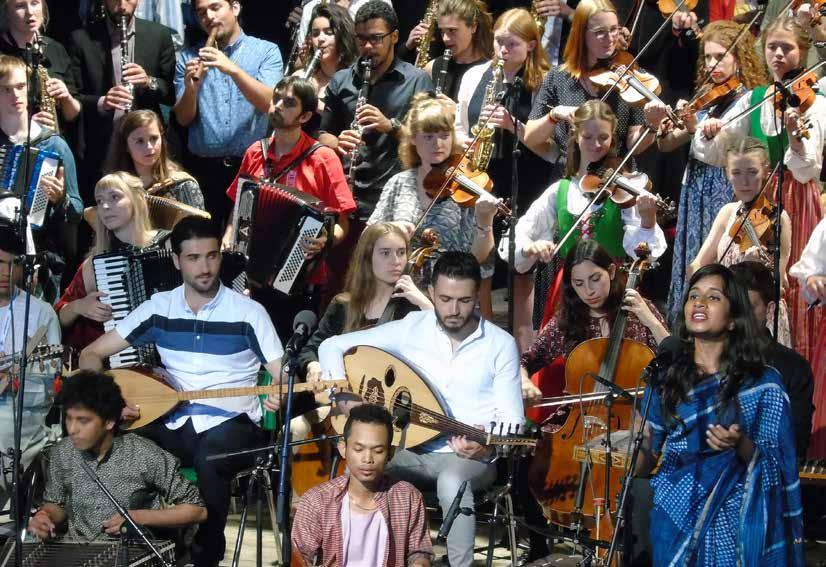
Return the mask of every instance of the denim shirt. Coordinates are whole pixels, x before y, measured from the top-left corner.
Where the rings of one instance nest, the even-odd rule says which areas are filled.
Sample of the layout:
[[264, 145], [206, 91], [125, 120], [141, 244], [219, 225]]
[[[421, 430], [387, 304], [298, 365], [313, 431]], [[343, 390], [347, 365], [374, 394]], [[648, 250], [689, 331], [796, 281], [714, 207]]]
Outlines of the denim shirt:
[[[209, 157], [242, 156], [247, 148], [255, 141], [266, 136], [268, 127], [268, 117], [266, 113], [260, 112], [245, 97], [232, 78], [216, 69], [211, 69], [204, 75], [198, 95], [198, 109], [196, 118], [189, 127], [189, 150], [198, 157]], [[266, 85], [273, 87], [283, 75], [282, 57], [277, 46], [270, 42], [249, 36], [242, 32], [236, 41], [222, 50], [228, 58], [246, 73]], [[176, 59], [175, 84], [176, 100], [180, 99], [185, 89], [184, 80], [186, 63], [197, 56], [201, 45], [180, 51]]]

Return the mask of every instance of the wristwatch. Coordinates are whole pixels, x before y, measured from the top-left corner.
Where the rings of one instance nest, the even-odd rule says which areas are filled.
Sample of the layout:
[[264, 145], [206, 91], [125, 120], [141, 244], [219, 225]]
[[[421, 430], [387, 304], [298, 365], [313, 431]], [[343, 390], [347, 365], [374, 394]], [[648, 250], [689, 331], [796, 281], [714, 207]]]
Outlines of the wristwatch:
[[147, 84], [147, 89], [153, 91], [157, 91], [159, 88], [158, 79], [154, 77], [150, 76], [149, 77]]
[[391, 133], [396, 136], [399, 132], [402, 126], [399, 120], [394, 117], [390, 119], [391, 127]]

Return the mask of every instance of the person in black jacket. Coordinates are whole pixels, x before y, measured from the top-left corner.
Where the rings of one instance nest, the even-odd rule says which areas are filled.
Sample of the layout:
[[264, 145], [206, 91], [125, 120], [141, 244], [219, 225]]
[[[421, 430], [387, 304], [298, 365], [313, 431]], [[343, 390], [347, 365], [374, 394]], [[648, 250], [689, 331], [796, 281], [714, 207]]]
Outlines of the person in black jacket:
[[[814, 382], [813, 373], [809, 362], [797, 352], [773, 340], [770, 352], [766, 353], [767, 364], [778, 370], [789, 397], [798, 460], [805, 459], [810, 439], [814, 406], [812, 402]], [[775, 287], [773, 273], [762, 263], [754, 261], [745, 261], [730, 267], [737, 282], [748, 290], [749, 297], [756, 317], [761, 326], [765, 328], [769, 313], [773, 312]]]
[[[172, 82], [174, 77], [175, 55], [171, 30], [165, 26], [134, 17], [138, 0], [104, 0], [106, 16], [104, 20], [91, 22], [71, 34], [69, 48], [82, 111], [83, 140], [79, 149], [79, 162], [83, 163], [81, 187], [91, 189], [99, 176], [116, 121], [129, 110], [150, 109], [161, 115], [160, 104], [171, 105], [175, 102]], [[123, 15], [127, 21], [127, 63], [122, 65], [120, 21]], [[91, 203], [91, 195], [84, 195], [84, 200]], [[124, 83], [132, 84], [131, 93]]]

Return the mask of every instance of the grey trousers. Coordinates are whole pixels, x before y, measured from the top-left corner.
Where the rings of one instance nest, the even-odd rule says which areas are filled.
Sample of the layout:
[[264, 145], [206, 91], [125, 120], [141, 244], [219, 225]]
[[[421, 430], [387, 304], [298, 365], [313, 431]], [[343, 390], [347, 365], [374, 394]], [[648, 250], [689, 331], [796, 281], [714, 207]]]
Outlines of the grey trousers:
[[[446, 514], [462, 483], [466, 480], [470, 481], [469, 489], [465, 491], [460, 506], [473, 509], [474, 503], [473, 492], [485, 489], [496, 480], [496, 465], [458, 457], [455, 453], [428, 453], [420, 454], [407, 450], [397, 451], [385, 471], [391, 477], [407, 481], [424, 490], [431, 489], [435, 483], [438, 498], [443, 514]], [[475, 518], [460, 514], [453, 524], [447, 539], [448, 555], [451, 567], [470, 567], [473, 563], [473, 553], [475, 541]]]

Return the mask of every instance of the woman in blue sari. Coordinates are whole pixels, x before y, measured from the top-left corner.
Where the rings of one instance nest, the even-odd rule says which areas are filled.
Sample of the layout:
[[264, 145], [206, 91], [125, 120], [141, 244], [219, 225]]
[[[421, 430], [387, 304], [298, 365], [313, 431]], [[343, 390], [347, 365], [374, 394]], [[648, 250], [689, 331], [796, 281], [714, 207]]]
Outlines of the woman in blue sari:
[[651, 481], [655, 502], [650, 516], [654, 565], [761, 566], [804, 565], [802, 535], [802, 508], [788, 398], [776, 370], [764, 366], [765, 338], [752, 314], [747, 292], [734, 281], [730, 270], [720, 264], [710, 264], [698, 270], [691, 278], [675, 328], [682, 347], [673, 364], [646, 390], [651, 402], [637, 474], [651, 471], [661, 453], [662, 461]]

